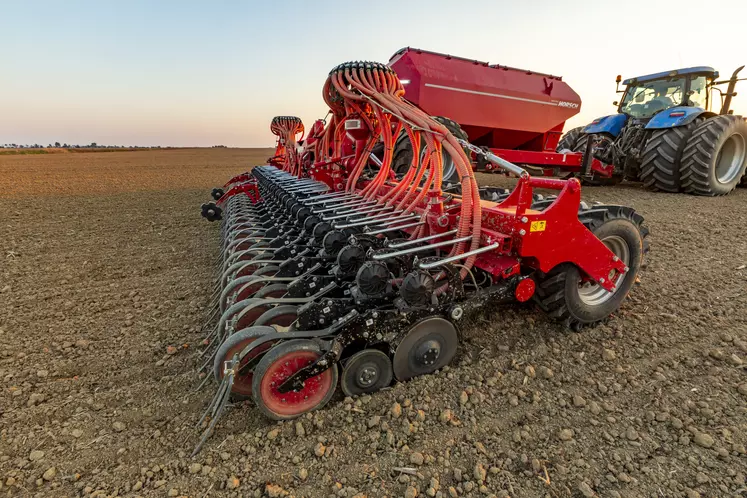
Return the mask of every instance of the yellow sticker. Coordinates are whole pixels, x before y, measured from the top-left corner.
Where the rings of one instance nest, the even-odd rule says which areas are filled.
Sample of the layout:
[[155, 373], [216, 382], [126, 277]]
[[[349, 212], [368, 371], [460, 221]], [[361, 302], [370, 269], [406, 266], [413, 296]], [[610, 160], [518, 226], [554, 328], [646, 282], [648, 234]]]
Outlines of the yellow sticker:
[[546, 227], [546, 220], [541, 220], [539, 221], [535, 221], [531, 222], [530, 228], [530, 232], [538, 232], [545, 231]]

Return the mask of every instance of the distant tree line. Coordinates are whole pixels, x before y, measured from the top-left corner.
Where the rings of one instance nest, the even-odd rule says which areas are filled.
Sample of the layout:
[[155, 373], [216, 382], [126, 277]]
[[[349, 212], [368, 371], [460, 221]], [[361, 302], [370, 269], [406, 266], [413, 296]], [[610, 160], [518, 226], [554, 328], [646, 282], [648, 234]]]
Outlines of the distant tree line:
[[0, 144], [0, 148], [21, 149], [31, 149], [54, 148], [76, 149], [89, 148], [121, 149], [136, 149], [140, 148], [149, 149], [158, 149], [162, 146], [142, 146], [134, 145], [130, 146], [118, 145], [104, 145], [93, 142], [87, 145], [71, 144], [56, 142], [53, 144], [48, 144], [46, 147], [41, 144], [18, 144], [12, 143]]

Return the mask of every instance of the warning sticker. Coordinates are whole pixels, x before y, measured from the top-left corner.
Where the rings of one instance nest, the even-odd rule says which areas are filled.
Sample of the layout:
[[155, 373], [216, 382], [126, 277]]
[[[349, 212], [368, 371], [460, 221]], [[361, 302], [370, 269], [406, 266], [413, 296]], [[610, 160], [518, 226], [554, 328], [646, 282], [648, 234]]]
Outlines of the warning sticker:
[[531, 222], [530, 228], [530, 232], [540, 232], [545, 230], [546, 228], [546, 220], [538, 220], [540, 221], [535, 221]]

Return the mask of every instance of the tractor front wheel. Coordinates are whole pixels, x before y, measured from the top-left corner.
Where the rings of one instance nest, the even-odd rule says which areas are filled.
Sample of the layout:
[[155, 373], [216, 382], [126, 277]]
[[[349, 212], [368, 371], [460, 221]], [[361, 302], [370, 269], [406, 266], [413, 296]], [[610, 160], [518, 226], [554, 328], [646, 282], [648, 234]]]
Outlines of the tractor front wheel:
[[728, 194], [739, 184], [747, 166], [747, 122], [738, 117], [723, 115], [702, 121], [695, 129], [684, 150], [681, 165], [680, 173], [683, 190], [688, 193], [704, 196], [719, 196]]

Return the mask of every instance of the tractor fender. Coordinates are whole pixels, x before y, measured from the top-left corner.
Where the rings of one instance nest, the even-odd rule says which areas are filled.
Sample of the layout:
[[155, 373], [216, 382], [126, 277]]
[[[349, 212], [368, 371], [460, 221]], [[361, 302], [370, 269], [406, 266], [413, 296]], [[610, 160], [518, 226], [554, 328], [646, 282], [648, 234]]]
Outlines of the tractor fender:
[[687, 125], [692, 122], [697, 118], [701, 116], [705, 118], [716, 116], [714, 112], [705, 111], [703, 108], [697, 107], [677, 106], [658, 113], [646, 124], [645, 128], [650, 130], [673, 128]]
[[593, 121], [582, 130], [582, 133], [587, 134], [607, 133], [612, 135], [613, 137], [617, 137], [626, 123], [628, 117], [624, 114], [616, 114], [598, 118]]

